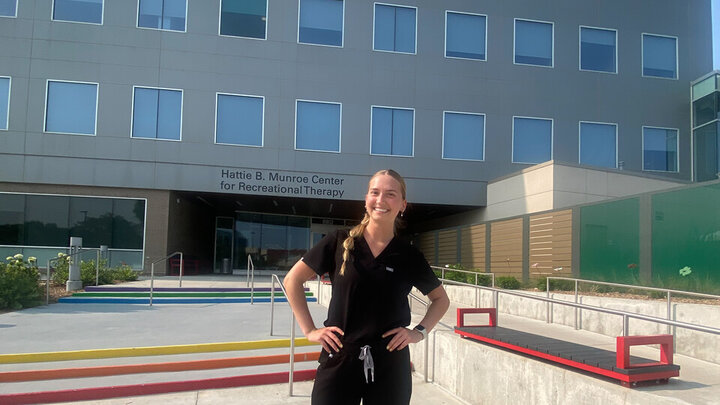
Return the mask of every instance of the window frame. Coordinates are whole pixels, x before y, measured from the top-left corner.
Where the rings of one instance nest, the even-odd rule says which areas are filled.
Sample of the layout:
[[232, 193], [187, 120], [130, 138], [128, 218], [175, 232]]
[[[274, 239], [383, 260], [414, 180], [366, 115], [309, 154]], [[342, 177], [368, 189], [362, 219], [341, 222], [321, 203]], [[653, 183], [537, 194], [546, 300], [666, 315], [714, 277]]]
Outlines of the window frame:
[[[657, 34], [642, 32], [641, 35], [641, 50], [640, 54], [641, 60], [641, 77], [646, 78], [660, 79], [669, 80], [679, 80], [680, 73], [679, 70], [679, 38], [676, 36]], [[644, 70], [644, 36], [651, 36], [665, 38], [671, 38], [675, 40], [675, 77], [671, 78], [666, 77], [654, 76], [645, 75]]]
[[[97, 136], [98, 115], [99, 105], [99, 83], [97, 82], [78, 81], [70, 80], [46, 79], [45, 94], [45, 100], [43, 122], [43, 133], [68, 135], [87, 136]], [[94, 129], [92, 134], [66, 132], [48, 131], [47, 124], [47, 119], [49, 95], [49, 86], [50, 82], [68, 83], [77, 84], [86, 84], [95, 85], [96, 89], [96, 95], [94, 117]]]
[[12, 77], [8, 76], [0, 76], [0, 79], [8, 79], [8, 91], [7, 104], [6, 119], [5, 124], [6, 122], [6, 127], [4, 128], [0, 127], [0, 131], [9, 131], [10, 110], [10, 106], [12, 87]]
[[[484, 14], [466, 12], [462, 11], [449, 10], [445, 10], [445, 19], [444, 42], [444, 47], [443, 54], [445, 58], [454, 59], [477, 61], [481, 61], [486, 62], [488, 59], [488, 15]], [[460, 14], [483, 17], [485, 18], [485, 34], [484, 43], [485, 57], [482, 59], [469, 58], [454, 56], [447, 56], [447, 43], [448, 15], [449, 13]]]
[[[643, 125], [641, 129], [642, 130], [641, 135], [642, 136], [641, 145], [642, 156], [641, 157], [642, 171], [648, 172], [663, 173], [680, 173], [680, 132], [679, 128], [661, 127], [655, 126]], [[669, 170], [665, 170], [645, 169], [645, 128], [652, 129], [667, 130], [671, 130], [676, 132], [676, 155], [675, 160], [676, 170], [671, 171]]]
[[[593, 167], [598, 167], [610, 169], [618, 169], [619, 165], [619, 160], [618, 151], [619, 147], [618, 143], [619, 129], [619, 125], [616, 123], [606, 122], [590, 121], [582, 120], [578, 122], [578, 164]], [[581, 162], [582, 150], [582, 133], [581, 129], [583, 123], [589, 124], [610, 125], [615, 126], [615, 167], [598, 166], [585, 163]]]
[[[512, 60], [514, 65], [523, 66], [528, 66], [546, 68], [554, 68], [555, 39], [554, 22], [548, 21], [537, 20], [524, 18], [514, 18], [513, 31], [513, 49]], [[533, 22], [534, 23], [550, 24], [552, 28], [551, 31], [551, 63], [549, 66], [534, 64], [520, 63], [516, 62], [516, 52], [517, 30], [517, 21]]]
[[[441, 157], [444, 160], [461, 161], [480, 162], [484, 162], [486, 153], [486, 142], [487, 138], [486, 134], [487, 122], [487, 114], [482, 113], [469, 112], [461, 111], [443, 110], [442, 129]], [[483, 117], [483, 126], [482, 155], [481, 159], [459, 158], [449, 157], [445, 157], [445, 153], [446, 115], [449, 114], [459, 114], [481, 116]], [[413, 139], [413, 148], [414, 146], [414, 137]]]
[[[140, 2], [144, 0], [138, 0], [137, 3], [136, 24], [136, 28], [157, 31], [175, 32], [182, 33], [187, 33], [187, 26], [188, 4], [188, 0], [184, 0], [185, 2], [185, 7], [184, 26], [183, 30], [175, 30], [163, 28], [158, 28], [139, 26], [140, 8]], [[165, 1], [163, 0], [163, 6]]]
[[102, 8], [100, 23], [80, 21], [69, 20], [55, 19], [54, 17], [54, 13], [56, 0], [52, 0], [50, 20], [54, 22], [64, 22], [80, 24], [99, 25], [104, 25], [104, 22], [105, 0], [101, 0]]
[[[316, 152], [325, 153], [333, 153], [338, 154], [342, 153], [342, 102], [324, 101], [320, 100], [300, 99], [299, 98], [295, 100], [295, 109], [294, 132], [294, 150], [297, 151]], [[339, 117], [338, 140], [338, 151], [330, 150], [324, 150], [310, 149], [298, 148], [297, 143], [298, 131], [297, 133], [298, 113], [298, 106], [299, 102], [313, 103], [318, 104], [324, 104], [339, 105]]]
[[[374, 156], [381, 156], [399, 158], [414, 158], [415, 141], [416, 125], [416, 119], [415, 108], [401, 107], [397, 107], [384, 105], [380, 105], [372, 104], [370, 107], [371, 111], [370, 118], [370, 136], [369, 155]], [[395, 110], [405, 110], [412, 111], [413, 115], [412, 148], [410, 155], [404, 155], [382, 154], [372, 152], [373, 136], [372, 124], [373, 120], [373, 108], [381, 108]]]
[[552, 118], [543, 117], [523, 116], [516, 115], [512, 117], [512, 121], [511, 152], [511, 163], [535, 165], [544, 162], [530, 162], [516, 161], [515, 158], [515, 118], [534, 120], [550, 121], [550, 156], [549, 160], [553, 160], [554, 156], [554, 119]]
[[[372, 46], [372, 50], [377, 52], [396, 53], [410, 55], [417, 55], [417, 46], [418, 40], [417, 36], [418, 28], [418, 7], [415, 6], [395, 4], [379, 2], [374, 2], [373, 5]], [[376, 10], [376, 5], [389, 6], [389, 7], [415, 9], [415, 22], [414, 41], [413, 52], [409, 52], [392, 50], [388, 50], [376, 49], [375, 44]]]
[[300, 42], [300, 14], [301, 4], [303, 0], [298, 0], [298, 10], [297, 29], [297, 33], [296, 42], [299, 44], [308, 45], [321, 46], [335, 48], [344, 48], [345, 32], [345, 9], [346, 1], [342, 0], [343, 5], [342, 18], [342, 22], [341, 45], [334, 45], [322, 44], [306, 42]]
[[269, 4], [270, 0], [264, 0], [266, 4], [265, 17], [265, 34], [263, 38], [250, 37], [246, 36], [229, 35], [221, 33], [222, 23], [222, 5], [225, 0], [220, 0], [219, 8], [218, 21], [218, 36], [228, 38], [238, 38], [254, 40], [265, 41], [268, 39], [268, 33], [269, 11]]
[[18, 10], [19, 2], [18, 0], [15, 0], [15, 14], [11, 16], [12, 15], [0, 15], [0, 18], [17, 18], [18, 14]]
[[[184, 90], [182, 89], [161, 87], [157, 87], [141, 85], [132, 85], [131, 102], [131, 107], [130, 114], [131, 112], [130, 131], [130, 139], [134, 139], [154, 141], [182, 142], [183, 134]], [[180, 130], [179, 139], [175, 139], [157, 138], [157, 132], [155, 138], [139, 137], [133, 137], [134, 123], [135, 88], [140, 88], [158, 90], [178, 91], [181, 93], [180, 114]]]
[[[619, 60], [618, 62], [619, 51], [618, 30], [611, 28], [600, 27], [584, 25], [579, 25], [578, 32], [578, 65], [579, 71], [588, 72], [602, 73], [609, 74], [619, 74]], [[589, 69], [582, 69], [582, 30], [583, 28], [595, 30], [609, 31], [613, 31], [615, 34], [615, 46], [614, 71], [610, 72], [606, 71]]]
[[[265, 97], [257, 95], [242, 94], [223, 92], [216, 92], [215, 101], [216, 101], [215, 105], [214, 144], [219, 145], [260, 148], [264, 147], [265, 123]], [[218, 112], [219, 98], [221, 95], [242, 97], [253, 98], [258, 98], [262, 100], [261, 135], [261, 141], [260, 145], [253, 145], [234, 143], [218, 142], [217, 137]]]

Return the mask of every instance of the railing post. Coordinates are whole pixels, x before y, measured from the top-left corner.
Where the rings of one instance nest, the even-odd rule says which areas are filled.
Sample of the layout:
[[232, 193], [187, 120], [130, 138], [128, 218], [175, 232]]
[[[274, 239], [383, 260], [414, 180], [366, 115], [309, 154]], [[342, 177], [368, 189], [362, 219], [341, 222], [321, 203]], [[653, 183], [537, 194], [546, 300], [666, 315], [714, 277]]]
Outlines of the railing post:
[[49, 295], [50, 275], [50, 266], [51, 260], [48, 260], [47, 264], [46, 275], [46, 305], [49, 305]]
[[154, 268], [155, 262], [151, 263], [151, 272], [150, 289], [149, 302], [149, 306], [152, 306], [153, 297], [154, 283]]
[[424, 378], [425, 384], [429, 382], [428, 378], [429, 362], [428, 364], [429, 354], [428, 356], [429, 350], [429, 336], [428, 334], [428, 338], [424, 339], [425, 340], [424, 351], [425, 349], [424, 356], [424, 361], [425, 367], [424, 374]]
[[270, 323], [270, 336], [274, 335], [273, 334], [274, 313], [274, 301], [275, 283], [275, 279], [274, 275], [270, 277], [272, 278], [271, 294], [271, 302]]
[[623, 314], [623, 336], [629, 336], [629, 318], [627, 314]]
[[[551, 323], [551, 304], [548, 300], [546, 303], [546, 323]], [[550, 299], [550, 277], [546, 277], [546, 298]]]
[[[671, 311], [672, 313], [671, 306], [671, 293], [669, 289], [667, 292], [667, 319], [671, 321]], [[671, 335], [671, 329], [672, 331], [671, 325], [667, 325], [667, 333]]]
[[184, 267], [183, 253], [181, 252], [180, 252], [180, 258], [179, 277], [179, 287], [182, 287], [182, 279], [183, 275]]
[[99, 277], [100, 259], [100, 249], [97, 249], [96, 262], [96, 284], [94, 285], [98, 286], [99, 284]]
[[[574, 326], [575, 330], [578, 330], [578, 307], [574, 307]], [[576, 278], [575, 283], [575, 294], [574, 301], [577, 305], [578, 301], [578, 281]]]
[[294, 364], [295, 344], [295, 318], [294, 313], [292, 313], [291, 320], [290, 355], [290, 361], [289, 384], [289, 395], [292, 396], [293, 394]]
[[319, 304], [321, 304], [321, 294], [320, 290], [321, 286], [321, 277], [319, 274], [317, 277], [317, 295], [318, 293], [317, 302]]
[[250, 285], [250, 280], [249, 282], [250, 276], [250, 265], [251, 261], [249, 253], [248, 255], [247, 262], [246, 281], [246, 287], [249, 287]]

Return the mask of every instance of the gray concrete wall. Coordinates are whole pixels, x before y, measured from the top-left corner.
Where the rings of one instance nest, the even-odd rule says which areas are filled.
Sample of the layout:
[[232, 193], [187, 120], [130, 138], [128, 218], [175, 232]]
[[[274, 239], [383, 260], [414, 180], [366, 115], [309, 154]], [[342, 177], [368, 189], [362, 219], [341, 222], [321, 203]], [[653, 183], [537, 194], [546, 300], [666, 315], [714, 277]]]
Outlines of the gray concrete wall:
[[[232, 192], [219, 189], [220, 171], [224, 168], [345, 176], [347, 193], [341, 199], [358, 199], [357, 190], [364, 190], [367, 173], [391, 166], [408, 177], [413, 192], [412, 201], [423, 203], [485, 205], [485, 182], [529, 166], [511, 163], [512, 119], [513, 115], [554, 118], [554, 160], [578, 162], [578, 120], [618, 123], [619, 133], [619, 159], [628, 170], [641, 170], [641, 125], [650, 125], [680, 129], [680, 172], [667, 177], [690, 179], [689, 82], [711, 70], [709, 0], [644, 2], [575, 0], [499, 2], [408, 0], [401, 3], [418, 7], [417, 55], [372, 51], [373, 1], [345, 1], [345, 36], [343, 49], [296, 43], [298, 1], [269, 1], [267, 41], [218, 36], [219, 2], [189, 2], [186, 34], [136, 28], [137, 1], [105, 0], [104, 25], [50, 21], [52, 0], [24, 0], [19, 2], [18, 17], [0, 20], [0, 74], [12, 77], [9, 129], [0, 136], [0, 180], [8, 182], [172, 190]], [[46, 83], [47, 79], [99, 82], [97, 136], [85, 136], [43, 133]], [[183, 89], [183, 122], [181, 143], [130, 138], [133, 85]], [[262, 149], [213, 144], [215, 95], [218, 91], [265, 96], [265, 135]], [[294, 151], [294, 111], [296, 99], [342, 102], [342, 153]], [[371, 104], [415, 108], [414, 158], [369, 156]], [[485, 162], [442, 160], [442, 114], [444, 110], [486, 113]], [[481, 62], [443, 58], [445, 9], [488, 15], [488, 61]], [[555, 23], [554, 68], [513, 65], [513, 18], [549, 21]], [[578, 25], [618, 29], [618, 74], [583, 72], [578, 69]], [[679, 37], [679, 80], [641, 78], [641, 34], [647, 32]]]

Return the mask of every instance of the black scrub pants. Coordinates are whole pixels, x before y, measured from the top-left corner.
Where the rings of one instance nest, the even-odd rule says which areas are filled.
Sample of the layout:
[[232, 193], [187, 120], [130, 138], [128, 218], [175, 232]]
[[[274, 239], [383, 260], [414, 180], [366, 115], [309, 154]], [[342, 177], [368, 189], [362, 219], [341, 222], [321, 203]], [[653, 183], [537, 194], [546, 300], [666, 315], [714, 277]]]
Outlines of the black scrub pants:
[[363, 405], [400, 405], [409, 404], [412, 390], [412, 381], [409, 348], [398, 351], [388, 352], [386, 348], [388, 339], [374, 345], [370, 344], [374, 365], [374, 381], [365, 379], [363, 361], [359, 359], [361, 345], [345, 343], [342, 349], [331, 357], [323, 350], [319, 359], [320, 364], [318, 368], [312, 393], [312, 405], [357, 405], [363, 399]]

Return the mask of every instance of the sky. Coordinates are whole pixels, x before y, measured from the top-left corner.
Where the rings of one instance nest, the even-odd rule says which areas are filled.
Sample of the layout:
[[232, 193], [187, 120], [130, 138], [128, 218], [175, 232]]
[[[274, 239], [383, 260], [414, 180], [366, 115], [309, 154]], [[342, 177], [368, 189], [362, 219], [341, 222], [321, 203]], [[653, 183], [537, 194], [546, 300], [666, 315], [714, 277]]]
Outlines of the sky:
[[712, 0], [713, 40], [713, 65], [715, 70], [720, 70], [720, 0]]

